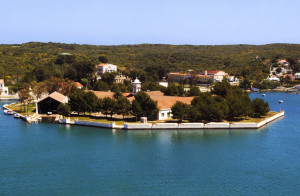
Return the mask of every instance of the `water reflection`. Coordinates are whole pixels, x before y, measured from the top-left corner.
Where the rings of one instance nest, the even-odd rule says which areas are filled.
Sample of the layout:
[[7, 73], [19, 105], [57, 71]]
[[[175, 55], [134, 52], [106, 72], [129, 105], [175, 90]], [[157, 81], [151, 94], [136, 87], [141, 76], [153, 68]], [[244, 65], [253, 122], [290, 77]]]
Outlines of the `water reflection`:
[[229, 136], [229, 135], [240, 136], [246, 136], [247, 134], [254, 133], [258, 133], [257, 130], [251, 129], [196, 129], [193, 129], [189, 130], [141, 130], [127, 131], [127, 136], [135, 140], [136, 139], [140, 141], [155, 140], [156, 140], [160, 143], [167, 143], [176, 142], [174, 143], [181, 142], [187, 140], [202, 140], [205, 138], [225, 138]]

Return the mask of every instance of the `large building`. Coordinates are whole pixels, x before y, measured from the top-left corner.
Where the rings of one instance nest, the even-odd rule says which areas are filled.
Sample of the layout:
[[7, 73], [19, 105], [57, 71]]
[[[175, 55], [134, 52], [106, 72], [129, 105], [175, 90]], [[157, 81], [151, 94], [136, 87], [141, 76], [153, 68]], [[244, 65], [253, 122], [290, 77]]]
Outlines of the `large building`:
[[57, 107], [62, 103], [68, 103], [68, 97], [65, 96], [60, 93], [56, 92], [54, 92], [36, 102], [36, 113], [41, 114], [57, 114]]
[[202, 75], [207, 75], [212, 76], [213, 82], [220, 82], [226, 77], [228, 77], [228, 74], [226, 72], [222, 71], [210, 71], [204, 70], [206, 71], [203, 71], [199, 74]]
[[107, 64], [102, 64], [104, 63], [97, 65], [97, 79], [101, 79], [101, 75], [104, 73], [109, 72], [117, 72], [117, 65], [109, 64], [105, 63]]
[[9, 94], [8, 89], [8, 87], [5, 87], [4, 79], [0, 79], [0, 95], [8, 95]]
[[[172, 118], [172, 114], [171, 107], [178, 101], [183, 103], [190, 104], [194, 97], [188, 97], [170, 96], [166, 96], [160, 91], [147, 91], [146, 94], [148, 94], [152, 100], [157, 101], [158, 108], [159, 110], [157, 118], [159, 120], [165, 120], [170, 119]], [[141, 91], [141, 83], [137, 78], [133, 83], [133, 92], [131, 93], [123, 93], [122, 95], [128, 99], [131, 103], [134, 99], [133, 95], [138, 92]], [[112, 92], [98, 91], [91, 91], [99, 98], [106, 98], [104, 97], [114, 98], [114, 93]]]

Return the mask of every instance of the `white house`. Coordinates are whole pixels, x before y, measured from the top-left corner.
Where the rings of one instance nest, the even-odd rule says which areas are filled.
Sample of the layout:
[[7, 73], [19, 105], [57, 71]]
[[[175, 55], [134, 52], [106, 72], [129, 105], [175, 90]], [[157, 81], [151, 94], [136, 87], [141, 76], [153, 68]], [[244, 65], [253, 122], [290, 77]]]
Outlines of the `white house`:
[[107, 64], [101, 64], [97, 65], [97, 79], [101, 79], [101, 75], [104, 73], [109, 72], [116, 72], [117, 70], [117, 65], [109, 64], [105, 63]]
[[280, 79], [278, 77], [274, 76], [275, 77], [270, 77], [266, 79], [269, 81], [280, 81]]
[[8, 89], [8, 87], [5, 87], [4, 79], [0, 79], [0, 91], [1, 91], [0, 95], [8, 95], [9, 94]]
[[300, 79], [300, 73], [295, 73], [294, 75], [295, 79]]

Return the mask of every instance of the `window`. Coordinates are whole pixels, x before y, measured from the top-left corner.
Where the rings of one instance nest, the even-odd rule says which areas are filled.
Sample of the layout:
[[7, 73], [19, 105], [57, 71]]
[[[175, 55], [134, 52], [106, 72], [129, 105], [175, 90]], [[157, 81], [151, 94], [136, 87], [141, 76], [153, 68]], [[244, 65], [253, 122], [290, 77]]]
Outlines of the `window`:
[[161, 117], [163, 118], [164, 117], [164, 113], [161, 113]]

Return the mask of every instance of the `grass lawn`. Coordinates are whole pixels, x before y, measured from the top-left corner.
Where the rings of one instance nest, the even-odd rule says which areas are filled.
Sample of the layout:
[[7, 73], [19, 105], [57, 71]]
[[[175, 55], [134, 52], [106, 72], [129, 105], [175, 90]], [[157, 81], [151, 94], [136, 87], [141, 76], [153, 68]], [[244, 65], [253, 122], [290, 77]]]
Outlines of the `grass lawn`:
[[16, 112], [17, 113], [22, 114], [20, 115], [26, 116], [26, 110], [27, 110], [29, 115], [33, 114], [35, 110], [36, 105], [34, 104], [36, 103], [31, 103], [25, 106], [25, 107], [24, 109], [24, 105], [20, 103], [13, 103], [15, 104], [11, 104], [8, 106], [6, 107]]
[[94, 118], [83, 116], [78, 116], [74, 117], [70, 117], [71, 120], [73, 120], [77, 119], [81, 121], [95, 122], [104, 123], [110, 123], [115, 122], [117, 126], [118, 125], [123, 125], [124, 123], [124, 121], [122, 120], [113, 121], [105, 119]]
[[246, 123], [253, 122], [258, 123], [266, 119], [267, 118], [271, 117], [279, 113], [277, 112], [269, 111], [267, 115], [263, 117], [257, 118], [248, 117], [247, 119], [243, 119], [239, 121], [229, 121], [230, 123], [239, 122]]

